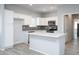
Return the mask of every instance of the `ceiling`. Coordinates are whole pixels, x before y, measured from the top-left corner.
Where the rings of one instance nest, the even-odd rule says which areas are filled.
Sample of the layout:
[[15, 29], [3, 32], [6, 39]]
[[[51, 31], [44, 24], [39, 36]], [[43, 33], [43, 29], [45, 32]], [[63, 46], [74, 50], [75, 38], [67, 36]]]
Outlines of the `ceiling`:
[[50, 13], [50, 17], [53, 13], [54, 14], [56, 15], [58, 10], [58, 7], [62, 5], [60, 4], [61, 5], [57, 4], [31, 4], [33, 5], [29, 4], [5, 4], [5, 8], [7, 9], [14, 10], [16, 12], [24, 13], [33, 14], [33, 13], [39, 15], [37, 16], [45, 17], [46, 15], [46, 18], [48, 14], [49, 15]]
[[[31, 4], [33, 5], [27, 4], [12, 4], [10, 5], [15, 5], [21, 7], [25, 9], [27, 9], [34, 12], [40, 13], [44, 13], [53, 12], [57, 11], [57, 8], [61, 5], [55, 4]], [[7, 3], [6, 5], [8, 5]]]
[[58, 5], [54, 4], [31, 4], [33, 5], [27, 4], [19, 4], [17, 5], [25, 8], [31, 11], [39, 13], [45, 13], [57, 11], [57, 9]]

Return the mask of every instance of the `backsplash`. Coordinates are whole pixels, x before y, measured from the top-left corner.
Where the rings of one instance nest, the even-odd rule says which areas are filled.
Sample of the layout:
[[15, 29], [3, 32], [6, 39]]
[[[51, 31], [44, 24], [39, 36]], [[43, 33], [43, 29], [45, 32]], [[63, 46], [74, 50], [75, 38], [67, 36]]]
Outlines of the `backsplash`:
[[23, 31], [34, 30], [46, 30], [48, 26], [43, 25], [39, 25], [35, 27], [29, 27], [29, 25], [22, 25], [22, 29]]

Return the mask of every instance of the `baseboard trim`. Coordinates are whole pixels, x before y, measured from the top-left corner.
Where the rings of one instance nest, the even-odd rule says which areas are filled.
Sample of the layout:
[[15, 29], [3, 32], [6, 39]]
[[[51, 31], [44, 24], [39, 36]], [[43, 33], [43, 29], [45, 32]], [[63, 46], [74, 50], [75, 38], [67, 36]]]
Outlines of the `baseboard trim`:
[[9, 48], [13, 48], [13, 44], [12, 46], [4, 47], [5, 48], [0, 48], [1, 51], [5, 51], [5, 49]]
[[26, 42], [17, 42], [19, 43], [14, 43], [14, 45], [22, 43], [29, 44]]
[[38, 50], [34, 49], [30, 47], [29, 49], [33, 50], [34, 51], [38, 52], [45, 55], [50, 55], [44, 52], [42, 52]]

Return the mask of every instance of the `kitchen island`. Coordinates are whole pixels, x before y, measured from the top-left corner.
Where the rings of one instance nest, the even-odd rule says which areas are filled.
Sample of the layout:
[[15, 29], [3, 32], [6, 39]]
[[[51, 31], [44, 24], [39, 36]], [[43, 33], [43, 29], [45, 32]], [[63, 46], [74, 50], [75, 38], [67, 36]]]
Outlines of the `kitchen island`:
[[43, 54], [48, 55], [60, 55], [64, 54], [65, 46], [65, 35], [67, 34], [63, 33], [49, 33], [45, 31], [36, 31], [33, 33], [29, 33], [29, 38], [30, 36], [29, 40], [30, 38], [30, 49], [34, 50]]

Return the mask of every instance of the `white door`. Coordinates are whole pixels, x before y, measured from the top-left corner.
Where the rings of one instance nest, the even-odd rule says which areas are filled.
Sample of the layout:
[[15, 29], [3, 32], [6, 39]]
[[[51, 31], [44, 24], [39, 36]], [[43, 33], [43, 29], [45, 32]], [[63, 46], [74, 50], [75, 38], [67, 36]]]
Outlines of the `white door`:
[[25, 39], [24, 31], [22, 31], [22, 25], [24, 24], [24, 20], [23, 19], [19, 19], [15, 18], [14, 21], [14, 44], [22, 43], [26, 42], [26, 37]]

